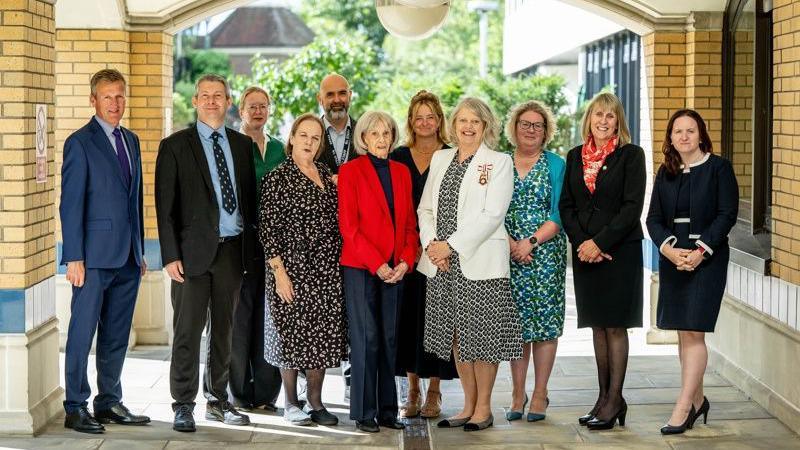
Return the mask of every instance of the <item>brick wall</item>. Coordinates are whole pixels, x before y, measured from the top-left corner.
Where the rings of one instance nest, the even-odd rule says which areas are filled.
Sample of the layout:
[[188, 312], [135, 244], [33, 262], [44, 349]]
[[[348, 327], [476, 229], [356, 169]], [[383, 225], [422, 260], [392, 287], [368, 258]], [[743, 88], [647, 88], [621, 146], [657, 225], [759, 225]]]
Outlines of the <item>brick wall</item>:
[[[2, 0], [0, 6], [0, 101], [0, 212], [0, 289], [24, 289], [52, 276], [54, 272], [53, 207], [54, 168], [53, 163], [53, 108], [54, 10], [53, 4], [35, 0]], [[36, 183], [36, 125], [35, 112], [37, 104], [47, 104], [47, 183]]]
[[800, 0], [775, 0], [773, 14], [773, 137], [772, 246], [772, 274], [786, 281], [800, 285], [800, 37]]

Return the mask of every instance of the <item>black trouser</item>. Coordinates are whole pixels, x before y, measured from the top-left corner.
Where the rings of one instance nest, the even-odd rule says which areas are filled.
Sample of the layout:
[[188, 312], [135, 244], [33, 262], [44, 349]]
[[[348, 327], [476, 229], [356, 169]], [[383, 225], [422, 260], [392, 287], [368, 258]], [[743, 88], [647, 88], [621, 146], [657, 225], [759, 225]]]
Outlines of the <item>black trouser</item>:
[[398, 410], [395, 377], [398, 323], [402, 294], [402, 283], [388, 284], [365, 270], [345, 267], [343, 269], [347, 316], [349, 323], [351, 373], [350, 418], [354, 420], [364, 420], [377, 419], [381, 421], [396, 420]]
[[239, 297], [242, 281], [242, 245], [241, 238], [219, 244], [215, 258], [207, 272], [198, 276], [184, 276], [184, 283], [172, 282], [173, 325], [174, 333], [170, 371], [170, 389], [174, 408], [181, 404], [193, 404], [198, 391], [200, 346], [203, 329], [209, 322], [209, 332], [207, 336], [207, 358], [204, 376], [204, 395], [210, 401], [227, 400], [228, 373], [231, 359], [232, 325], [234, 308]]
[[231, 362], [230, 364], [229, 391], [232, 401], [239, 405], [251, 405], [255, 407], [268, 404], [274, 406], [280, 392], [282, 381], [279, 369], [266, 362], [264, 358], [265, 284], [265, 267], [262, 252], [258, 251], [259, 255], [254, 264], [254, 270], [244, 276], [240, 298], [234, 313]]

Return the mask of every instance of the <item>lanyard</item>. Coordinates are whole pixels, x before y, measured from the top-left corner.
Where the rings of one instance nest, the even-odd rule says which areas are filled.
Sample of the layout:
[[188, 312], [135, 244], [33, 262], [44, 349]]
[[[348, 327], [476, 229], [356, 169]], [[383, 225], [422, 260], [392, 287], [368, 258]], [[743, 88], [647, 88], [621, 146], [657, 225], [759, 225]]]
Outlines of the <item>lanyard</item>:
[[349, 152], [349, 148], [352, 137], [352, 128], [349, 123], [346, 130], [344, 143], [342, 151], [342, 156], [340, 157], [338, 152], [337, 152], [332, 139], [330, 135], [330, 131], [326, 129], [325, 133], [328, 146], [331, 148], [337, 166], [341, 166], [347, 160]]

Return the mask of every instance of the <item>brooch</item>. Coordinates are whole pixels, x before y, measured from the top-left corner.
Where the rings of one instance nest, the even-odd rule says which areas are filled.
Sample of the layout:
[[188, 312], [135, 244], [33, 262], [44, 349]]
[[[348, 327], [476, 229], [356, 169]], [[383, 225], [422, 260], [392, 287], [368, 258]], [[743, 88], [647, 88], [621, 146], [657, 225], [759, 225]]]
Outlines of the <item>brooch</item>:
[[493, 167], [493, 164], [483, 164], [478, 166], [479, 177], [478, 181], [480, 185], [486, 185], [489, 180], [489, 174]]

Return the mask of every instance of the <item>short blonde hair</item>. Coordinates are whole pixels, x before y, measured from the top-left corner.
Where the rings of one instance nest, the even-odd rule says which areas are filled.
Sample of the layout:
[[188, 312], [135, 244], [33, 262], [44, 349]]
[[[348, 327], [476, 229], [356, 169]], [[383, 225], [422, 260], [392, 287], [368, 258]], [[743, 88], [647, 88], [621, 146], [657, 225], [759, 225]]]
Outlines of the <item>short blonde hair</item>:
[[364, 113], [358, 120], [354, 132], [354, 144], [356, 152], [360, 155], [364, 155], [368, 153], [367, 145], [363, 138], [363, 134], [375, 127], [378, 122], [382, 122], [391, 130], [392, 136], [392, 140], [389, 152], [393, 151], [398, 141], [398, 128], [396, 122], [388, 113], [381, 111], [374, 110]]
[[325, 127], [322, 120], [319, 117], [312, 113], [304, 113], [296, 118], [291, 128], [290, 134], [284, 149], [286, 155], [290, 158], [293, 150], [292, 138], [301, 124], [306, 121], [312, 121], [317, 123], [320, 127], [321, 133], [319, 145], [315, 154], [314, 159], [316, 160], [320, 157], [324, 143], [324, 139], [322, 135], [325, 131]]
[[544, 121], [544, 133], [545, 137], [543, 142], [543, 146], [549, 143], [555, 134], [556, 130], [556, 124], [554, 116], [550, 108], [535, 100], [530, 100], [513, 106], [509, 113], [505, 129], [506, 138], [512, 146], [516, 148], [518, 144], [516, 137], [516, 130], [520, 116], [527, 112], [532, 111], [541, 115]]
[[267, 105], [271, 104], [271, 99], [267, 91], [257, 86], [250, 86], [244, 90], [240, 97], [238, 108], [241, 110], [243, 109], [245, 101], [248, 96], [253, 93], [260, 93], [264, 95], [267, 99]]
[[406, 133], [406, 146], [413, 147], [416, 141], [416, 136], [413, 125], [415, 116], [420, 106], [424, 105], [428, 106], [437, 117], [438, 122], [437, 135], [438, 140], [444, 143], [448, 143], [448, 137], [446, 121], [439, 98], [434, 94], [425, 90], [421, 90], [414, 95], [410, 102], [407, 114]]
[[484, 130], [482, 138], [483, 143], [494, 151], [497, 147], [499, 139], [499, 123], [489, 106], [483, 100], [472, 97], [466, 97], [459, 102], [451, 114], [449, 122], [449, 132], [452, 143], [457, 146], [458, 142], [455, 124], [456, 119], [461, 111], [466, 108], [470, 110], [480, 118], [484, 125]]
[[627, 124], [623, 107], [621, 102], [617, 96], [612, 93], [602, 92], [594, 96], [587, 106], [583, 116], [581, 128], [582, 132], [582, 139], [587, 139], [591, 134], [591, 116], [595, 109], [599, 108], [604, 111], [611, 111], [617, 117], [617, 127], [616, 134], [618, 137], [618, 145], [622, 146], [631, 142], [631, 135]]

